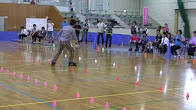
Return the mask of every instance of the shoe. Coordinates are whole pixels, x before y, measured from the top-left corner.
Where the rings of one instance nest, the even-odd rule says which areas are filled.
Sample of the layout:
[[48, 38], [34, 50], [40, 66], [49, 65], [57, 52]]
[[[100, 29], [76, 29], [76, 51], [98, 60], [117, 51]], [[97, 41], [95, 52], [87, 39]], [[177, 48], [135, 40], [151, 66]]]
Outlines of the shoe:
[[132, 48], [130, 48], [129, 51], [132, 51]]
[[77, 64], [73, 62], [69, 62], [69, 65], [67, 66], [77, 66]]
[[54, 67], [56, 63], [52, 62], [51, 65], [51, 67]]

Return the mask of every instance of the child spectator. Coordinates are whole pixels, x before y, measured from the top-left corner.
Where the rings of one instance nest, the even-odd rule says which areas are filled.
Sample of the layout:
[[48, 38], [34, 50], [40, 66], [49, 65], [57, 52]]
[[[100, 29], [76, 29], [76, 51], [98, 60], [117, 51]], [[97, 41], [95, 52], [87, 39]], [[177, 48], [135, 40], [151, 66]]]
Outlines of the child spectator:
[[26, 29], [25, 29], [23, 25], [21, 28], [21, 33], [17, 34], [19, 35], [19, 41], [18, 39], [19, 42], [23, 41], [23, 38], [26, 37], [27, 37], [28, 33]]
[[132, 51], [132, 45], [135, 45], [136, 47], [135, 51], [139, 51], [138, 42], [139, 41], [137, 35], [136, 31], [131, 32], [133, 33], [133, 37], [132, 35], [130, 42], [130, 47], [129, 51]]

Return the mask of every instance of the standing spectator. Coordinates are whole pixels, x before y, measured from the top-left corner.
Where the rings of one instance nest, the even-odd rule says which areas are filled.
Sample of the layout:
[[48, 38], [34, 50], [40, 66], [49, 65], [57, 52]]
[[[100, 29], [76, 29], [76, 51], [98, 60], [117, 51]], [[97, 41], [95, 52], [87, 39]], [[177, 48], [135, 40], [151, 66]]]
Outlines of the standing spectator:
[[132, 51], [132, 46], [135, 45], [136, 46], [135, 51], [139, 51], [138, 43], [139, 39], [138, 39], [136, 31], [131, 32], [133, 33], [133, 34], [130, 41], [130, 47], [129, 51]]
[[70, 25], [67, 23], [67, 18], [65, 16], [62, 23], [62, 27]]
[[102, 19], [100, 19], [100, 20], [96, 27], [98, 28], [98, 36], [97, 43], [99, 46], [100, 34], [102, 37], [102, 45], [104, 45], [104, 35], [103, 37], [105, 27], [107, 26], [104, 24]]
[[133, 34], [133, 32], [136, 32], [137, 35], [138, 31], [138, 27], [136, 21], [134, 21], [132, 26], [131, 27], [131, 34]]
[[196, 49], [196, 31], [194, 31], [193, 35], [194, 33], [194, 35], [190, 41], [189, 40], [189, 44], [188, 55], [191, 57], [189, 58], [194, 58], [194, 52]]
[[[54, 23], [52, 23], [51, 19], [48, 19], [48, 28], [47, 26], [48, 30], [47, 28], [48, 34], [49, 35], [47, 35], [49, 39], [49, 43], [50, 43], [50, 39], [52, 39], [51, 36], [52, 38], [54, 27]], [[53, 41], [52, 42], [53, 44]]]
[[81, 43], [83, 40], [84, 35], [86, 35], [86, 41], [85, 39], [87, 45], [88, 35], [88, 31], [90, 27], [90, 26], [87, 19], [86, 18], [85, 23], [83, 26], [83, 31], [81, 37]]
[[165, 22], [165, 27], [163, 29], [164, 32], [169, 32], [168, 24], [166, 23]]
[[33, 0], [29, 3], [32, 5], [35, 5], [35, 1]]
[[25, 29], [23, 25], [21, 28], [21, 33], [19, 33], [19, 41], [18, 39], [19, 42], [24, 40], [22, 39], [25, 37], [27, 37], [28, 33], [26, 29]]
[[79, 41], [79, 39], [81, 27], [79, 24], [79, 21], [76, 21], [76, 26], [75, 24], [74, 28], [76, 32], [76, 35], [78, 39], [78, 43]]
[[182, 44], [182, 30], [178, 30], [177, 33], [177, 34], [174, 39], [174, 46], [171, 47], [171, 52], [173, 56], [174, 54], [174, 58], [175, 57], [178, 55], [176, 51], [177, 50], [181, 48]]
[[71, 1], [70, 3], [70, 12], [74, 12], [73, 7], [73, 3]]
[[106, 30], [107, 34], [106, 32], [106, 42], [105, 46], [107, 49], [108, 39], [109, 41], [109, 48], [111, 48], [112, 39], [112, 35], [113, 27], [111, 22], [110, 19], [106, 28], [107, 32]]

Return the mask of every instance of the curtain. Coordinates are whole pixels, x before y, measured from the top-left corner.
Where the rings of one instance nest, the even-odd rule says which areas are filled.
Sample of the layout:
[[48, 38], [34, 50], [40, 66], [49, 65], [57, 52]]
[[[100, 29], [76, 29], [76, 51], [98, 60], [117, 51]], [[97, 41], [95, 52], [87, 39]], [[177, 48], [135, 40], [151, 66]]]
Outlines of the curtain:
[[178, 5], [181, 16], [182, 19], [185, 25], [184, 28], [184, 35], [186, 38], [190, 38], [191, 37], [190, 33], [190, 29], [188, 17], [185, 9], [184, 10], [184, 5], [183, 0], [178, 0]]

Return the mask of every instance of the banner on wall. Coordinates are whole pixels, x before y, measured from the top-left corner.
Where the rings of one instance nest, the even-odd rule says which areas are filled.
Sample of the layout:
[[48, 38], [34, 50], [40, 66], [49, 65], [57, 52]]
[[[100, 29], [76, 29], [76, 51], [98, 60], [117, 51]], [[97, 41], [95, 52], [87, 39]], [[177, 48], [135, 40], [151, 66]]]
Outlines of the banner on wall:
[[148, 24], [148, 8], [146, 6], [144, 9], [144, 13], [143, 17], [144, 15], [143, 20], [143, 24], [146, 25]]

